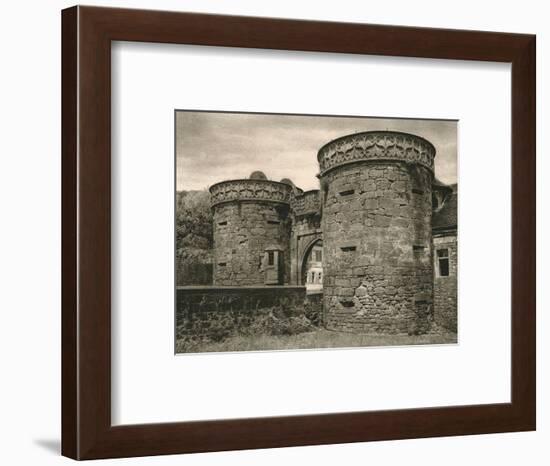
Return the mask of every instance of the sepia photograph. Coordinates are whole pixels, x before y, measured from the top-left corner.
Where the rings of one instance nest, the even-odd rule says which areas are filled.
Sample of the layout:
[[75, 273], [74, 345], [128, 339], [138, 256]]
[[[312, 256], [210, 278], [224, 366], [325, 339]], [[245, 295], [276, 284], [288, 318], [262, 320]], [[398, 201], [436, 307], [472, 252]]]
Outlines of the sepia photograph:
[[447, 120], [175, 110], [176, 191], [175, 196], [175, 353], [200, 353], [454, 344], [458, 342], [457, 282], [458, 262], [457, 212], [458, 198], [457, 169], [457, 120]]

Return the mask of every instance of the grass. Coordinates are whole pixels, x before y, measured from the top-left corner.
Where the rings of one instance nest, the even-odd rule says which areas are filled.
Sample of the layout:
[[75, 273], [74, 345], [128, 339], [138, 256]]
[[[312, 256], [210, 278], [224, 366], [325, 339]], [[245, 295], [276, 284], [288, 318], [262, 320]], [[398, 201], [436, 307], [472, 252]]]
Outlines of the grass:
[[457, 343], [457, 335], [453, 333], [414, 335], [378, 335], [356, 334], [330, 331], [321, 328], [317, 330], [293, 335], [270, 335], [236, 336], [230, 337], [220, 342], [210, 342], [193, 345], [193, 347], [186, 347], [181, 340], [176, 343], [176, 353], [183, 353], [257, 351], [328, 348], [341, 348], [379, 346], [395, 346]]

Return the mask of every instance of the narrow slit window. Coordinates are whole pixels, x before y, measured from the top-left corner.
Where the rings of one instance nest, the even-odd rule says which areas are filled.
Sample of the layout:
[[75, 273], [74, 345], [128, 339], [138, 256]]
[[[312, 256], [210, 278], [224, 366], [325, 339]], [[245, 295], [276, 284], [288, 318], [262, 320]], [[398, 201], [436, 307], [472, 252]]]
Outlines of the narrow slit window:
[[413, 245], [413, 251], [416, 252], [423, 252], [425, 248], [425, 246], [421, 245]]
[[218, 266], [223, 267], [227, 266], [226, 265], [226, 263], [225, 262], [222, 262], [218, 263]]
[[412, 191], [415, 194], [422, 194], [424, 193], [423, 190], [417, 188], [413, 188]]
[[273, 266], [274, 264], [274, 255], [275, 257], [274, 251], [268, 251], [268, 265]]
[[342, 246], [341, 249], [344, 252], [352, 252], [356, 250], [356, 246]]
[[267, 223], [273, 225], [279, 225], [280, 223], [279, 221], [273, 220], [268, 220]]
[[340, 300], [340, 303], [343, 307], [348, 308], [354, 307], [355, 303], [352, 300], [346, 299], [342, 300]]
[[227, 225], [227, 221], [222, 221], [218, 222], [219, 227], [220, 226], [224, 226]]
[[449, 276], [449, 254], [448, 249], [438, 249], [437, 252], [438, 267], [439, 275], [440, 277]]
[[352, 195], [356, 192], [353, 190], [346, 190], [341, 192], [340, 191], [340, 196], [347, 196]]

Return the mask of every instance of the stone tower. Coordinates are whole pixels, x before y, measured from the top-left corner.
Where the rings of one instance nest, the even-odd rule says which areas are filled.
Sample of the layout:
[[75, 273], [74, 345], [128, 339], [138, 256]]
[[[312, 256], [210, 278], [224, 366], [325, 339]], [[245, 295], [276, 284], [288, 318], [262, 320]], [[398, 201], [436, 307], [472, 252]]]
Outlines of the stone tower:
[[324, 267], [324, 317], [327, 328], [344, 331], [374, 333], [424, 333], [429, 329], [433, 307], [433, 270], [431, 234], [433, 164], [436, 150], [431, 143], [415, 135], [390, 131], [374, 131], [348, 135], [329, 142], [318, 151], [318, 159], [320, 166]]
[[211, 202], [213, 213], [214, 254], [213, 281], [214, 286], [238, 286], [279, 285], [288, 284], [290, 276], [290, 234], [291, 228], [289, 214], [290, 201], [295, 189], [290, 181], [276, 182], [268, 180], [262, 172], [254, 171], [248, 179], [232, 180], [210, 186]]

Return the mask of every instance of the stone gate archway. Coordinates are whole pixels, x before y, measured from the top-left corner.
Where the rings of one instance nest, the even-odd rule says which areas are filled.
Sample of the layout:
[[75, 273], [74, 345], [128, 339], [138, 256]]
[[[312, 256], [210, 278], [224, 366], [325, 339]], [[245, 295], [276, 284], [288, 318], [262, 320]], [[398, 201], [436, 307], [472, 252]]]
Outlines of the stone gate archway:
[[300, 265], [300, 284], [306, 287], [308, 292], [321, 292], [323, 288], [323, 244], [321, 238], [314, 238], [306, 246], [301, 256]]

